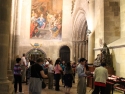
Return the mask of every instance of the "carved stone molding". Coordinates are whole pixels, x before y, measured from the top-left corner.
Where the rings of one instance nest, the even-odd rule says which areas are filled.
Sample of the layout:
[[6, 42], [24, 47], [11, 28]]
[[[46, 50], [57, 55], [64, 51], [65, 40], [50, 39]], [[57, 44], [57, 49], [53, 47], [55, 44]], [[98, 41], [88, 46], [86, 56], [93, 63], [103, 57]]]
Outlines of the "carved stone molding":
[[[125, 47], [125, 45], [116, 45], [118, 46], [113, 46], [107, 47], [110, 49], [122, 48]], [[103, 48], [94, 48], [95, 51], [101, 50]]]
[[71, 14], [73, 13], [75, 2], [75, 0], [72, 0], [72, 3]]

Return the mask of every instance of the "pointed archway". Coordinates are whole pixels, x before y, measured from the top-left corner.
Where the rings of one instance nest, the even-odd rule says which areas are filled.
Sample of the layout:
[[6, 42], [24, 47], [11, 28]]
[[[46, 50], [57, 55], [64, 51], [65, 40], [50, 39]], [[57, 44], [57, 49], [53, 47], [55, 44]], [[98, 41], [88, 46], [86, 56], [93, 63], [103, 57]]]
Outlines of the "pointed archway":
[[87, 31], [88, 27], [86, 18], [85, 14], [86, 16], [84, 9], [80, 8], [74, 13], [73, 22], [73, 35], [72, 33], [73, 37], [72, 35], [73, 45], [73, 57], [76, 62], [79, 60], [77, 59], [82, 57], [88, 59], [88, 42]]

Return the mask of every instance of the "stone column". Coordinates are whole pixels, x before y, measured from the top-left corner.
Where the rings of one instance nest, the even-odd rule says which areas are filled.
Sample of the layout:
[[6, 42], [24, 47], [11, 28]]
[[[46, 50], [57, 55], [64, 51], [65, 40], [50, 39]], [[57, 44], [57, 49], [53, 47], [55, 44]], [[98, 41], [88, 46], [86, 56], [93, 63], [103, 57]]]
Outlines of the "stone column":
[[86, 58], [88, 61], [88, 40], [86, 40]]
[[78, 41], [77, 43], [78, 47], [77, 45], [78, 52], [77, 54], [78, 58], [80, 58], [79, 53], [79, 49], [80, 51], [79, 47], [80, 43]]
[[95, 57], [94, 52], [94, 43], [95, 35], [93, 31], [92, 34], [89, 35], [88, 42], [88, 63], [91, 64], [94, 62], [94, 55]]
[[94, 33], [94, 20], [95, 6], [95, 0], [89, 0], [89, 17], [90, 21], [89, 21], [91, 25], [87, 27], [89, 28], [88, 29], [93, 33], [89, 34], [88, 39], [88, 63], [90, 64], [94, 62], [94, 49], [93, 51], [94, 47], [94, 39], [95, 41], [94, 36], [95, 36]]
[[85, 58], [85, 42], [83, 40], [82, 47], [82, 57]]
[[79, 58], [83, 57], [82, 56], [82, 42], [80, 42], [79, 45]]
[[8, 75], [8, 80], [13, 81], [13, 74], [11, 68], [12, 70], [12, 66], [11, 66], [13, 55], [12, 50], [12, 46], [13, 40], [12, 42], [13, 38], [14, 30], [13, 28], [14, 24], [14, 16], [15, 12], [14, 14], [15, 10], [14, 12], [15, 8], [15, 0], [12, 0], [12, 4], [11, 15], [11, 28], [10, 32], [9, 45], [9, 52], [8, 56], [9, 54], [8, 59], [8, 69], [7, 74], [8, 72], [7, 77]]
[[73, 48], [72, 55], [74, 57], [72, 57], [74, 61], [76, 56], [75, 53], [75, 42], [73, 42]]
[[78, 42], [76, 42], [76, 62], [78, 62], [78, 57], [79, 59], [78, 54]]
[[21, 14], [22, 10], [22, 0], [15, 0], [15, 5], [16, 3], [15, 10], [15, 23], [16, 21], [15, 25], [15, 29], [14, 27], [15, 31], [14, 29], [15, 33], [15, 36], [14, 45], [15, 43], [14, 48], [14, 52], [15, 50], [14, 54], [14, 58], [18, 56], [19, 54], [19, 43], [20, 39], [19, 41], [20, 37], [20, 35], [21, 27], [20, 29], [21, 23], [21, 18], [22, 12]]
[[9, 54], [8, 58], [9, 62], [8, 63], [8, 70], [11, 70], [11, 61], [10, 63], [11, 59], [12, 55], [11, 57], [12, 49], [12, 40], [13, 28], [13, 23], [14, 17], [13, 19], [14, 9], [14, 0], [12, 0], [12, 4], [11, 13], [11, 22], [10, 31], [9, 44], [9, 52], [8, 56]]
[[12, 0], [1, 0], [0, 3], [0, 55], [1, 53], [0, 58], [0, 94], [12, 94], [13, 90], [13, 88], [11, 82], [8, 81], [7, 74], [7, 69], [8, 59], [9, 43], [10, 31], [11, 15], [11, 8]]
[[11, 53], [12, 51], [11, 58], [11, 66], [13, 69], [15, 62], [15, 58], [18, 57], [19, 57], [19, 45], [20, 33], [21, 27], [20, 29], [21, 23], [21, 19], [22, 5], [23, 0], [13, 0], [13, 8], [12, 6], [13, 12], [12, 10], [13, 15], [12, 13], [13, 17], [11, 17], [15, 19], [12, 19], [11, 25], [12, 23], [11, 27], [13, 28], [11, 29], [13, 33], [12, 34], [12, 49]]

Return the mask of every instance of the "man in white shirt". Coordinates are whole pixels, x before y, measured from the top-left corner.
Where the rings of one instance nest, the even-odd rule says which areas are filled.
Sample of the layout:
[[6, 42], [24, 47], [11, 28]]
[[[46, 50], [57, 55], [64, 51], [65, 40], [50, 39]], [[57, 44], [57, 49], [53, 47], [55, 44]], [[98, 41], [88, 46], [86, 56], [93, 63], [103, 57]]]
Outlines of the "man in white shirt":
[[21, 63], [22, 73], [22, 82], [25, 82], [26, 70], [27, 65], [25, 55], [24, 53], [21, 59]]
[[50, 60], [48, 67], [48, 78], [49, 80], [48, 89], [53, 89], [53, 85], [54, 73], [54, 68], [52, 60]]

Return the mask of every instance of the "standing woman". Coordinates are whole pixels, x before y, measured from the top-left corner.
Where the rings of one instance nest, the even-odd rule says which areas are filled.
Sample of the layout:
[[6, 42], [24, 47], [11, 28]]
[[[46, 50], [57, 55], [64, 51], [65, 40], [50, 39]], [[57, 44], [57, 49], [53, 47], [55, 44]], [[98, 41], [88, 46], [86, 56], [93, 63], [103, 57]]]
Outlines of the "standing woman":
[[64, 74], [65, 74], [64, 78], [65, 86], [65, 94], [70, 94], [70, 90], [72, 86], [73, 77], [73, 73], [70, 62], [67, 62], [66, 66], [64, 70]]
[[59, 88], [59, 82], [61, 74], [62, 68], [60, 66], [60, 60], [58, 58], [55, 63], [54, 69], [55, 73], [55, 89], [56, 91], [60, 91]]
[[41, 94], [41, 92], [42, 86], [41, 88], [42, 83], [41, 79], [43, 78], [47, 78], [47, 75], [45, 75], [43, 70], [42, 66], [41, 66], [44, 62], [43, 58], [39, 58], [37, 59], [37, 63], [35, 63], [35, 64], [31, 66], [31, 75], [29, 83], [29, 90], [31, 94]]

